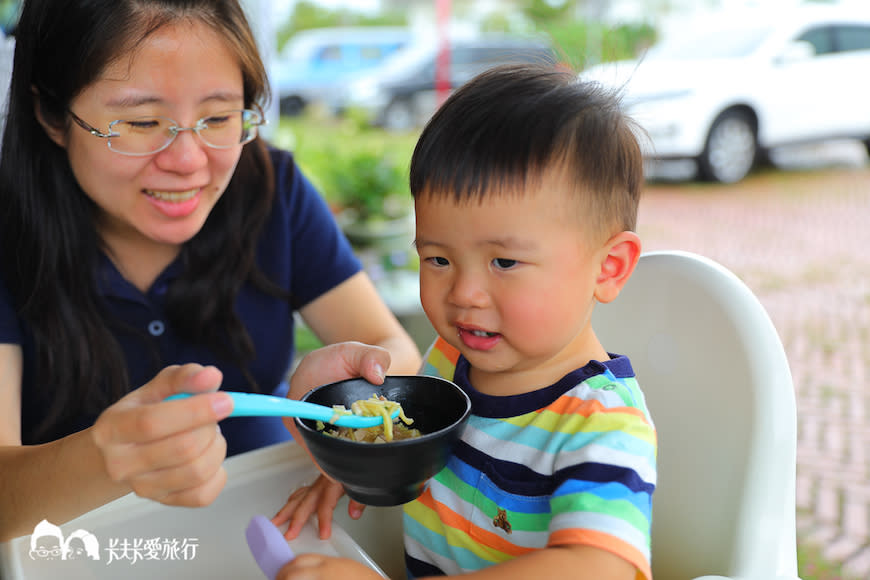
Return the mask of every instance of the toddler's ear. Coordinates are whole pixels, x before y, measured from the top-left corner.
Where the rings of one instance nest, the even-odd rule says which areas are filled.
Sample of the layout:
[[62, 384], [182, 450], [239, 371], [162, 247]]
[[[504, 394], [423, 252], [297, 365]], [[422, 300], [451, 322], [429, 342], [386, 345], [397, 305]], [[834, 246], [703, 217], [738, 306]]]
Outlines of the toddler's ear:
[[605, 244], [602, 249], [603, 258], [599, 275], [596, 281], [595, 297], [598, 302], [605, 303], [609, 302], [616, 298], [634, 270], [641, 253], [641, 242], [639, 237], [636, 233], [629, 231], [623, 231], [610, 238]]

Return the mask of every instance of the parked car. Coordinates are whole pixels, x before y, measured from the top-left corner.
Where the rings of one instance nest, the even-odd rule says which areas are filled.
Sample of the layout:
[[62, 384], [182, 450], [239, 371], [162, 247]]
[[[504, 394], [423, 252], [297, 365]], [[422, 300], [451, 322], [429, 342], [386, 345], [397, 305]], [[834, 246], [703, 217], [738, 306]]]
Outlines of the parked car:
[[709, 22], [696, 22], [667, 36], [638, 60], [596, 65], [580, 75], [622, 89], [624, 106], [649, 135], [644, 152], [649, 159], [695, 159], [700, 178], [720, 182], [736, 182], [744, 178], [758, 161], [765, 159], [771, 148], [784, 145], [844, 138], [860, 139], [870, 151], [870, 82], [866, 79], [870, 68], [870, 13], [854, 4], [850, 8], [818, 5], [784, 10], [718, 15]]
[[[333, 107], [340, 110], [351, 107], [365, 111], [374, 125], [393, 130], [404, 130], [423, 125], [434, 112], [437, 106], [436, 83], [436, 69], [440, 45], [436, 39], [419, 39], [416, 43], [405, 48], [368, 73], [359, 76], [348, 85], [346, 91], [336, 92], [337, 101], [333, 101]], [[555, 62], [555, 55], [550, 43], [541, 39], [498, 35], [480, 37], [473, 39], [455, 39], [450, 42], [448, 52], [449, 90], [453, 90], [486, 69], [504, 63], [542, 61]]]
[[387, 57], [410, 42], [412, 37], [409, 29], [402, 27], [340, 27], [303, 30], [294, 35], [272, 65], [270, 72], [272, 89], [279, 102], [279, 109], [282, 114], [293, 115], [301, 113], [309, 104], [321, 101], [333, 91], [336, 86], [346, 82], [349, 76], [372, 68], [378, 65]]

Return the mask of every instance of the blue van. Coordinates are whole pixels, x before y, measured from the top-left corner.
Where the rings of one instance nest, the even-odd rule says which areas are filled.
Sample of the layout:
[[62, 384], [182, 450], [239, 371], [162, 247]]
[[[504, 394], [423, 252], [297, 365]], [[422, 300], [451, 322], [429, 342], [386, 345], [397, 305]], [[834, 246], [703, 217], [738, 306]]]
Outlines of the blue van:
[[409, 43], [411, 39], [411, 30], [401, 27], [336, 27], [305, 30], [295, 34], [276, 58], [270, 70], [273, 95], [278, 99], [281, 115], [295, 115], [301, 113], [309, 104], [321, 101], [342, 83], [346, 83], [351, 76], [370, 69], [381, 63], [384, 59]]

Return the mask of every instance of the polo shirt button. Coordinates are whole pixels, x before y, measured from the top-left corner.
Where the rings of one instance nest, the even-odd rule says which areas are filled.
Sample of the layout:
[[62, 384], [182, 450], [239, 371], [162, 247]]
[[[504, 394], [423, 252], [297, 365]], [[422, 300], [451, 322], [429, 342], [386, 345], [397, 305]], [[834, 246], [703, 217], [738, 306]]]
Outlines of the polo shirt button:
[[148, 329], [149, 333], [153, 336], [159, 336], [163, 334], [165, 330], [165, 326], [163, 322], [159, 320], [153, 320], [148, 325]]

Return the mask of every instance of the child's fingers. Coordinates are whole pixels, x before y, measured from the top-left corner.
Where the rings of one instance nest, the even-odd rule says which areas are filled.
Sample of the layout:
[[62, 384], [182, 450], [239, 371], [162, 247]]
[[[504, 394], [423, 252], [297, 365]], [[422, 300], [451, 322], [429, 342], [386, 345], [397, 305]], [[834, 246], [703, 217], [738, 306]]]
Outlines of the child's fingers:
[[324, 484], [324, 488], [321, 492], [321, 498], [317, 508], [319, 537], [322, 539], [328, 539], [331, 535], [331, 527], [333, 514], [336, 506], [339, 500], [344, 494], [344, 488], [339, 484], [322, 478]]
[[348, 507], [348, 515], [353, 519], [359, 519], [362, 515], [366, 505], [358, 502], [354, 500], [349, 500]]
[[321, 475], [313, 484], [299, 488], [292, 493], [285, 504], [271, 520], [274, 525], [279, 526], [289, 522], [288, 527], [284, 535], [287, 540], [295, 539], [300, 533], [302, 528], [310, 519], [312, 515], [316, 514], [318, 519], [319, 537], [324, 540], [330, 538], [332, 516], [338, 501], [344, 493], [342, 486]]
[[331, 557], [312, 553], [298, 555], [292, 562], [281, 568], [276, 576], [276, 580], [329, 580], [354, 578], [360, 580], [366, 579], [383, 580], [381, 576], [369, 567], [348, 558]]
[[284, 535], [286, 539], [291, 540], [297, 537], [304, 526], [318, 510], [318, 505], [321, 499], [322, 488], [316, 483], [297, 489], [290, 497], [285, 505], [272, 520], [276, 526], [288, 522], [288, 527]]
[[[296, 513], [301, 503], [309, 492], [311, 486], [304, 486], [295, 490], [289, 497], [285, 504], [270, 520], [277, 528], [290, 521], [294, 513]], [[285, 538], [289, 540], [297, 536], [290, 534], [291, 530], [289, 528], [285, 534]]]

